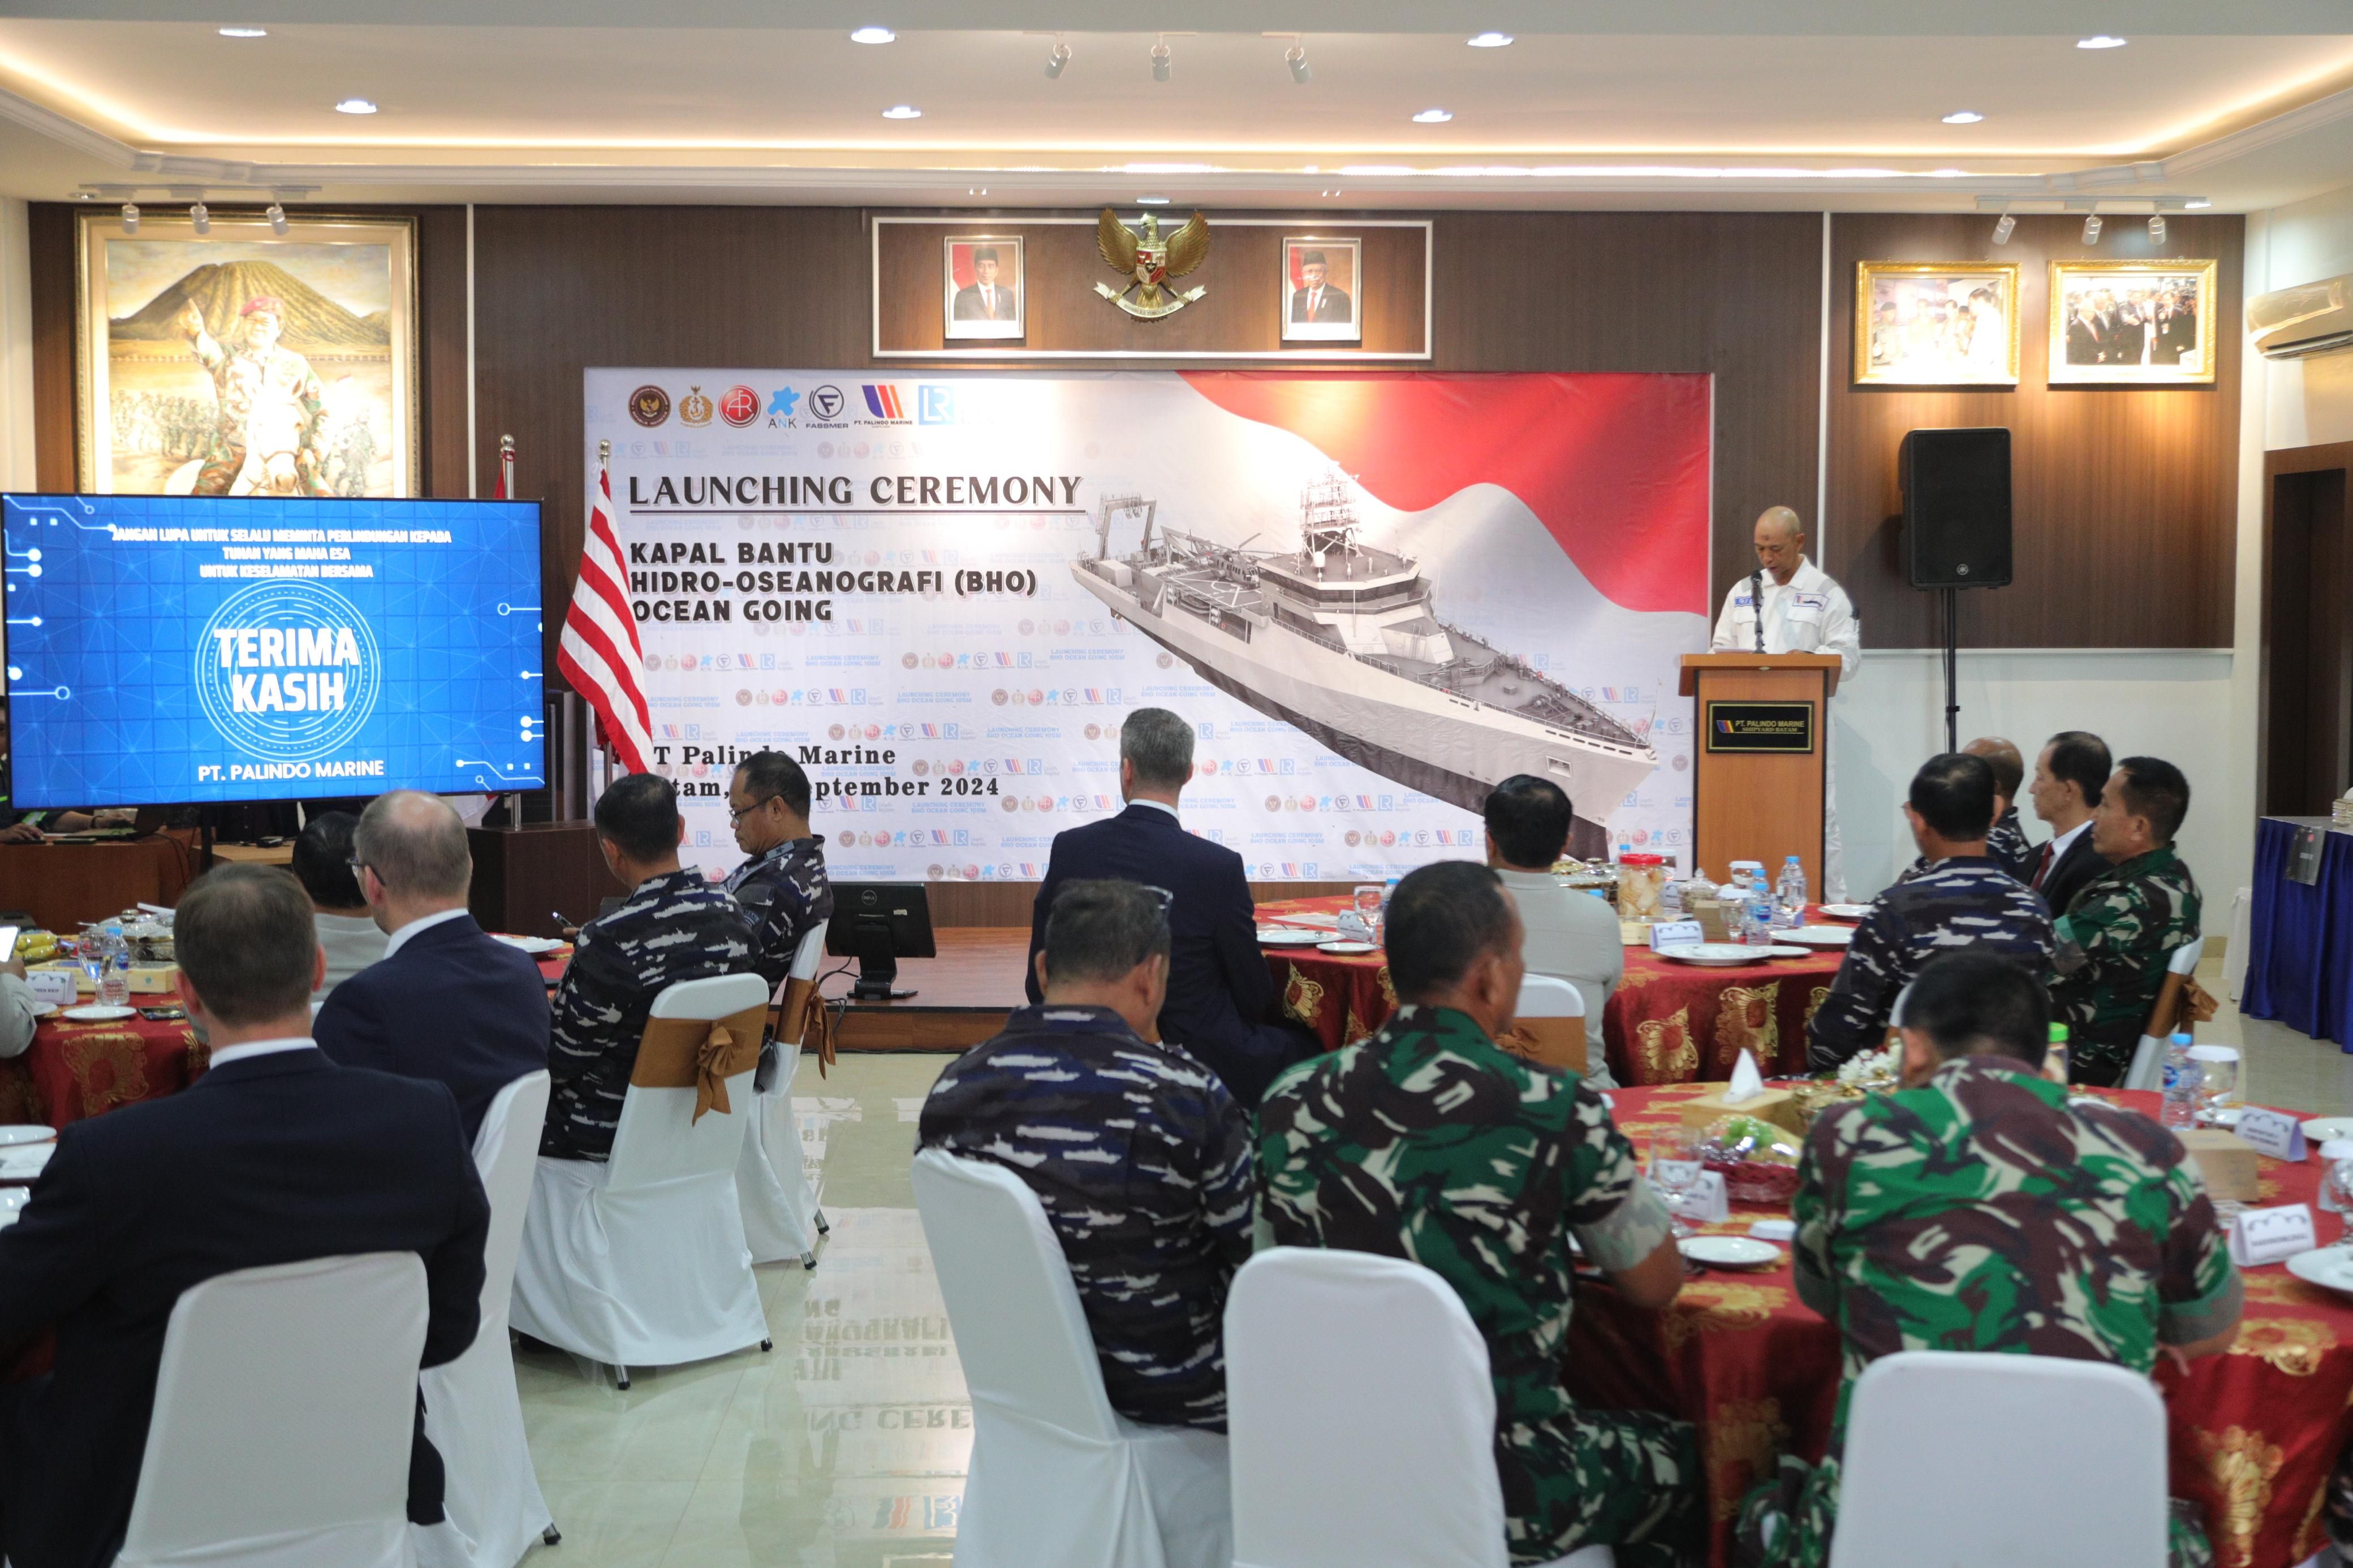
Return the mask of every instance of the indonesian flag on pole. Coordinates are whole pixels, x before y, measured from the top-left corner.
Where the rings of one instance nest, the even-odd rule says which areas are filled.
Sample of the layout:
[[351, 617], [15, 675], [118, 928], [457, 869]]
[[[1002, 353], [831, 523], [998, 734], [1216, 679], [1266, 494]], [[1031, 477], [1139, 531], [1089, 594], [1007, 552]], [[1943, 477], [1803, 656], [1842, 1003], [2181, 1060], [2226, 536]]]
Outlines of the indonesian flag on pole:
[[601, 452], [596, 494], [588, 521], [579, 574], [560, 640], [557, 665], [562, 675], [595, 710], [602, 735], [628, 773], [649, 773], [650, 740], [649, 709], [641, 680], [642, 651], [624, 592], [626, 580], [614, 527], [608, 466]]

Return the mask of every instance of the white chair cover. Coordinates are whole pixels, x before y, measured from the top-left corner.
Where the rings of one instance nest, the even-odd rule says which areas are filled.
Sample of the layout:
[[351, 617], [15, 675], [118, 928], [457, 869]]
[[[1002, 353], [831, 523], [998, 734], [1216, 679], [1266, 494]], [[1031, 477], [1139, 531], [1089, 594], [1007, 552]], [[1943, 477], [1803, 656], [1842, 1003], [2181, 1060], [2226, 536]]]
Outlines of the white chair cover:
[[2253, 889], [2241, 887], [2234, 895], [2231, 925], [2224, 952], [2222, 980], [2227, 997], [2234, 1005], [2240, 1001], [2250, 956]]
[[[1236, 1568], [1507, 1568], [1504, 1504], [1493, 1454], [1495, 1407], [1486, 1345], [1454, 1290], [1435, 1272], [1409, 1261], [1355, 1251], [1277, 1247], [1256, 1254], [1236, 1275], [1225, 1316]], [[1594, 1568], [1615, 1561], [1609, 1547], [1588, 1547], [1559, 1562]]]
[[1035, 1194], [1004, 1167], [929, 1150], [914, 1157], [914, 1194], [974, 1405], [975, 1437], [954, 1554], [955, 1568], [1232, 1568], [1227, 1440], [1214, 1432], [1134, 1425], [1109, 1406], [1093, 1346], [1063, 1254]]
[[169, 1318], [139, 1484], [117, 1568], [400, 1568], [413, 1562], [406, 1509], [417, 1370], [429, 1315], [424, 1267], [414, 1253], [378, 1253], [248, 1269], [216, 1277], [184, 1291]]
[[[712, 1110], [694, 1121], [695, 1089], [628, 1087], [608, 1162], [538, 1158], [512, 1295], [512, 1323], [522, 1332], [614, 1367], [680, 1364], [768, 1342], [767, 1329], [746, 1245], [735, 1180], [753, 1100], [751, 1069], [726, 1080], [732, 1114]], [[767, 986], [758, 974], [734, 974], [673, 984], [655, 998], [653, 1018], [716, 1019], [765, 1005]]]
[[[2132, 1061], [2121, 1087], [2126, 1089], [2161, 1091], [2163, 1085], [2163, 1070], [2167, 1041], [2160, 1037], [2146, 1035], [2139, 1037]], [[2203, 954], [2203, 938], [2182, 944], [2168, 962], [2168, 973], [2187, 976], [2193, 973]]]
[[[2166, 1407], [2148, 1378], [2112, 1364], [2052, 1356], [1908, 1351], [1880, 1358], [1859, 1377], [1852, 1399], [1829, 1568], [2015, 1568], [2027, 1563], [2067, 1564], [2069, 1568], [2162, 1568], [2168, 1560], [2168, 1443]], [[1934, 1454], [1936, 1483], [1924, 1486], [1921, 1465]]]
[[1522, 981], [1515, 1008], [1517, 1016], [1535, 1017], [1583, 1018], [1586, 1015], [1583, 997], [1575, 985], [1561, 978], [1528, 973]]
[[414, 1527], [417, 1561], [425, 1568], [511, 1568], [554, 1521], [538, 1483], [527, 1445], [508, 1331], [508, 1309], [550, 1087], [550, 1075], [543, 1070], [519, 1077], [495, 1097], [476, 1136], [474, 1153], [492, 1212], [486, 1245], [480, 1330], [473, 1345], [454, 1362], [421, 1373], [427, 1434], [444, 1461], [446, 1521], [432, 1527]]
[[[755, 1265], [796, 1258], [807, 1268], [816, 1267], [818, 1205], [802, 1156], [802, 1142], [793, 1104], [793, 1089], [801, 1047], [795, 1029], [796, 1038], [779, 1039], [779, 1072], [769, 1091], [758, 1095], [736, 1176], [747, 1241]], [[819, 921], [803, 936], [778, 1000], [794, 980], [813, 981], [822, 958], [828, 921]]]

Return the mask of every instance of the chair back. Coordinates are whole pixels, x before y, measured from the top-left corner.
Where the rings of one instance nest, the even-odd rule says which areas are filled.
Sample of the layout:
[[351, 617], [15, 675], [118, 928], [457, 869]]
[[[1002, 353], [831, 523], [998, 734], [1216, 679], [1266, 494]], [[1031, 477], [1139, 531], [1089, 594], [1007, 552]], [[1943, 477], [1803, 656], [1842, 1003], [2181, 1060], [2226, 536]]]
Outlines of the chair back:
[[814, 982], [824, 955], [825, 941], [830, 920], [818, 921], [805, 933], [799, 944], [786, 978], [787, 984], [794, 981]]
[[512, 1287], [551, 1087], [550, 1074], [543, 1069], [519, 1077], [500, 1091], [486, 1112], [474, 1142], [474, 1157], [491, 1208], [486, 1242], [480, 1333], [504, 1330], [512, 1295]]
[[976, 1415], [1009, 1415], [1102, 1441], [1116, 1440], [1118, 1429], [1105, 1393], [1094, 1347], [1064, 1255], [1036, 1194], [1008, 1168], [932, 1149], [916, 1154], [912, 1173], [915, 1199]]
[[1507, 1559], [1503, 1500], [1493, 1457], [1495, 1405], [1486, 1346], [1457, 1295], [1438, 1274], [1409, 1261], [1356, 1251], [1276, 1247], [1255, 1254], [1234, 1279], [1224, 1318], [1236, 1568], [1504, 1568]]
[[1529, 973], [1522, 980], [1516, 1005], [1514, 1026], [1497, 1043], [1523, 1059], [1560, 1071], [1586, 1072], [1589, 1042], [1583, 997], [1575, 985], [1557, 977]]
[[[2069, 1568], [2163, 1568], [2168, 1559], [2168, 1429], [2165, 1405], [2148, 1377], [2104, 1363], [2044, 1356], [1923, 1351], [1894, 1353], [1873, 1363], [1857, 1381], [1852, 1399], [1829, 1568], [1892, 1568], [1933, 1560], [1937, 1568], [2011, 1568], [2026, 1563], [2068, 1563]], [[1938, 1484], [1924, 1488], [1919, 1467], [1925, 1455], [1936, 1455]]]
[[[427, 1310], [425, 1269], [414, 1253], [379, 1253], [319, 1259], [227, 1273], [192, 1287], [180, 1296], [168, 1321], [142, 1468], [121, 1561], [146, 1563], [202, 1553], [208, 1562], [227, 1543], [285, 1541], [354, 1527], [383, 1526], [404, 1537], [411, 1437]], [[321, 1560], [295, 1553], [287, 1562]]]
[[[733, 1175], [754, 1102], [754, 1068], [749, 1065], [725, 1080], [731, 1111], [723, 1115], [714, 1108], [698, 1121], [694, 1116], [697, 1090], [693, 1088], [651, 1088], [632, 1083], [627, 1089], [611, 1151], [604, 1192], [617, 1194], [701, 1176]], [[737, 973], [672, 984], [656, 996], [649, 1016], [653, 1019], [718, 1020], [767, 1005], [768, 985], [758, 973]]]
[[2182, 1026], [2180, 1016], [2187, 982], [2203, 953], [2202, 937], [2182, 944], [2171, 956], [2157, 1001], [2121, 1085], [2126, 1089], [2162, 1091], [2165, 1054], [2170, 1035]]

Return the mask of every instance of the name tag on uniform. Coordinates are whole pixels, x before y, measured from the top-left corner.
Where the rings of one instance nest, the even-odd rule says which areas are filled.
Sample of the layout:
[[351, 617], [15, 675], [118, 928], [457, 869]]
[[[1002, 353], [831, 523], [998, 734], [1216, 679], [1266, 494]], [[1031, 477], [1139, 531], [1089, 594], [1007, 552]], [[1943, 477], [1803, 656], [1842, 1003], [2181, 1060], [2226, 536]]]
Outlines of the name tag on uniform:
[[2309, 1205], [2299, 1204], [2243, 1212], [2232, 1221], [2229, 1235], [2229, 1249], [2233, 1261], [2241, 1268], [2256, 1267], [2282, 1260], [2316, 1247], [2315, 1221]]
[[1784, 620], [1811, 622], [1820, 621], [1824, 616], [1827, 606], [1827, 596], [1820, 594], [1792, 594], [1784, 612]]
[[1732, 601], [1734, 607], [1743, 609], [1753, 609], [1755, 601], [1752, 594], [1746, 592], [1737, 592]]

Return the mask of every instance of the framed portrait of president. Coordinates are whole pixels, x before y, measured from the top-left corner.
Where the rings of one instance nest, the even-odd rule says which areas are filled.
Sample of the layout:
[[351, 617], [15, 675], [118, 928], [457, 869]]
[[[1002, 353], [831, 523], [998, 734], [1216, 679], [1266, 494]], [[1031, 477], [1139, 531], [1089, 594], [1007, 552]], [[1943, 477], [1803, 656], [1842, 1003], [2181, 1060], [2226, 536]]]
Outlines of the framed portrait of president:
[[948, 340], [1021, 339], [1026, 335], [1026, 283], [1020, 237], [950, 236], [944, 238], [944, 336]]
[[1362, 240], [1355, 237], [1327, 238], [1295, 237], [1282, 240], [1282, 342], [1361, 342]]

